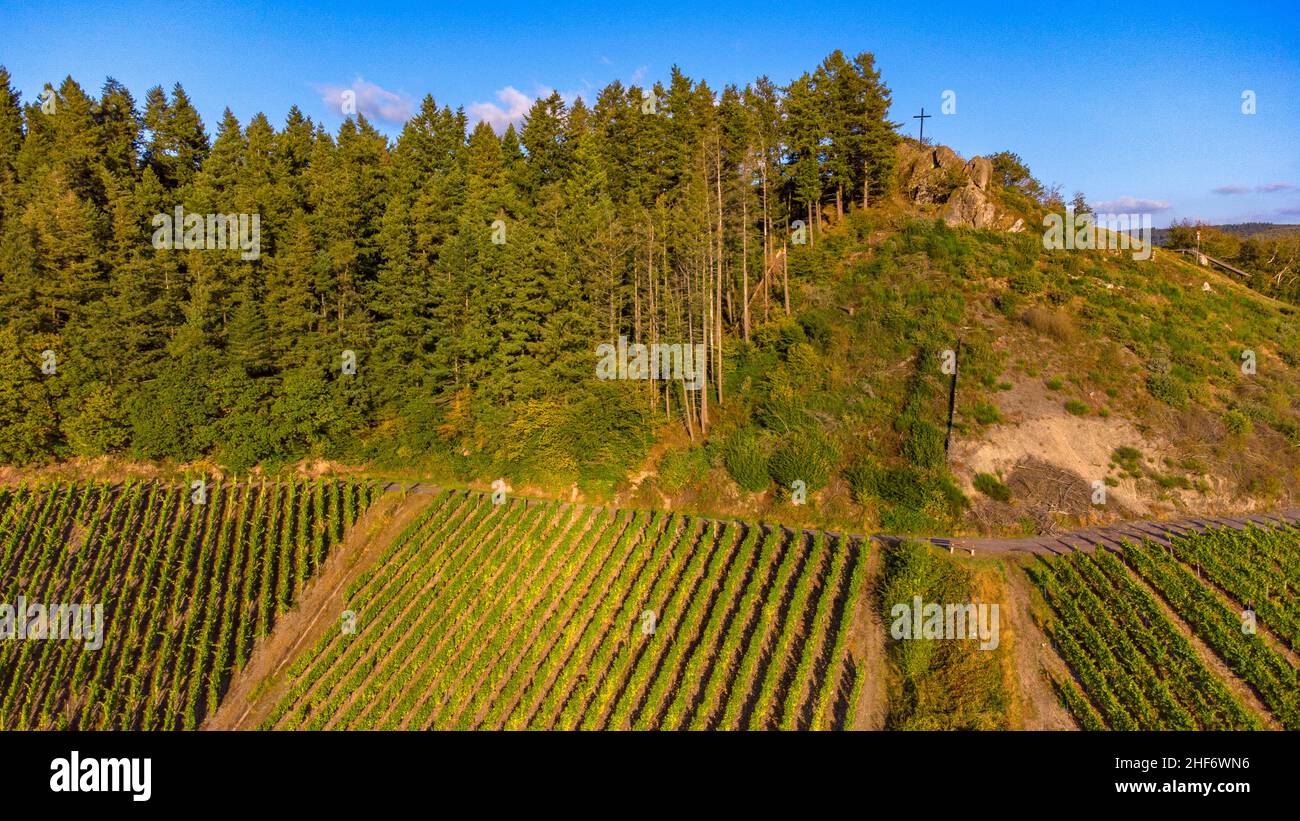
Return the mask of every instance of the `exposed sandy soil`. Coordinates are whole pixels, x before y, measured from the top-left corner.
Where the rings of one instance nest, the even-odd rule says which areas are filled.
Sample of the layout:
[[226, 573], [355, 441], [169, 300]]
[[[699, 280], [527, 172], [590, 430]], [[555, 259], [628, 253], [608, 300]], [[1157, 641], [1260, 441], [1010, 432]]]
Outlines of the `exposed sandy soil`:
[[293, 609], [278, 619], [271, 633], [256, 642], [248, 663], [234, 678], [217, 711], [204, 722], [202, 729], [243, 729], [256, 727], [276, 704], [286, 684], [276, 677], [300, 649], [313, 645], [329, 630], [338, 629], [338, 618], [344, 607], [344, 591], [349, 583], [367, 569], [393, 540], [435, 497], [429, 494], [386, 493], [382, 495], [354, 526], [341, 545], [326, 561], [319, 572], [307, 586]]
[[[1064, 411], [1062, 393], [1049, 391], [1042, 381], [1015, 375], [1006, 375], [1014, 389], [996, 394], [996, 403], [1006, 422], [991, 427], [980, 439], [954, 441], [952, 462], [954, 470], [966, 483], [966, 492], [974, 498], [980, 496], [971, 483], [975, 473], [986, 472], [1007, 477], [1023, 459], [1036, 459], [1078, 475], [1090, 488], [1093, 481], [1104, 479], [1111, 471], [1109, 465], [1113, 451], [1121, 446], [1136, 447], [1144, 453], [1155, 453], [1164, 449], [1164, 443], [1143, 436], [1133, 424], [1117, 415], [1106, 418], [1073, 416]], [[1139, 516], [1153, 512], [1148, 500], [1139, 495], [1134, 480], [1124, 478], [1118, 487], [1108, 488], [1108, 497]]]

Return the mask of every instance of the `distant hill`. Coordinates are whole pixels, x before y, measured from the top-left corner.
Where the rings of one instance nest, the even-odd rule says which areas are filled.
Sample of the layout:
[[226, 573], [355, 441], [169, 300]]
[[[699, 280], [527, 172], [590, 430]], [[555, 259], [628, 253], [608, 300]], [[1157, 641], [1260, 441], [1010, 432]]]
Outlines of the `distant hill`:
[[[1281, 224], [1254, 222], [1208, 226], [1242, 239], [1250, 238], [1269, 239], [1276, 239], [1289, 236], [1300, 235], [1300, 224]], [[1170, 228], [1154, 229], [1153, 234], [1154, 243], [1161, 246], [1165, 245], [1170, 233]]]

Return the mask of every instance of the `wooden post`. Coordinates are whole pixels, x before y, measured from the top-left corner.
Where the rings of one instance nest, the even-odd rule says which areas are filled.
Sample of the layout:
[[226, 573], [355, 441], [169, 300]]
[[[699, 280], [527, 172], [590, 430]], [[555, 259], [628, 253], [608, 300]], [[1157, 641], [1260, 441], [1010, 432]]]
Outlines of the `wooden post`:
[[959, 338], [954, 355], [953, 372], [951, 376], [950, 387], [950, 393], [948, 405], [948, 411], [947, 428], [944, 449], [946, 458], [949, 452], [950, 442], [954, 416], [955, 406], [955, 398], [959, 368], [960, 351], [962, 343]]

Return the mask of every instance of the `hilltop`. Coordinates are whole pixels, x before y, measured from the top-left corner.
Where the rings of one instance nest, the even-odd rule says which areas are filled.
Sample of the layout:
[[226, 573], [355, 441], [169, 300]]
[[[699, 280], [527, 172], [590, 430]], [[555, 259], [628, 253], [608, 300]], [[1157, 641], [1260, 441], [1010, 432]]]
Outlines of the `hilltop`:
[[[1260, 510], [1291, 503], [1300, 473], [1296, 309], [1175, 255], [1159, 251], [1147, 262], [1126, 251], [1045, 251], [1040, 227], [1046, 208], [1000, 180], [980, 186], [985, 158], [960, 159], [950, 148], [901, 145], [899, 183], [888, 203], [826, 226], [813, 244], [791, 250], [792, 316], [742, 354], [729, 392], [740, 404], [717, 446], [666, 452], [653, 483], [679, 504], [766, 514], [778, 519], [844, 524], [894, 531], [1052, 532], [1065, 526], [1129, 518]], [[782, 427], [800, 419], [827, 435], [825, 489], [813, 495], [817, 508], [792, 505], [771, 489], [757, 498], [732, 486], [747, 476], [742, 442], [781, 451]], [[942, 450], [948, 383], [941, 369], [943, 354], [961, 339], [961, 360], [951, 454], [945, 461]], [[680, 482], [694, 461], [696, 485]]]

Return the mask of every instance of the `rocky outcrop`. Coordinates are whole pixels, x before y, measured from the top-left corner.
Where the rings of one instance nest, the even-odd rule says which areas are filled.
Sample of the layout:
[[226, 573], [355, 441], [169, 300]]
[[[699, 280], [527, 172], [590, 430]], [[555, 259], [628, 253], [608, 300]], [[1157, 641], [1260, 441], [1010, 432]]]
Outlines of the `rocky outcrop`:
[[917, 205], [938, 205], [940, 217], [949, 225], [979, 229], [1022, 230], [1024, 223], [1010, 214], [1000, 214], [990, 192], [993, 167], [989, 158], [975, 157], [967, 162], [948, 146], [922, 147], [910, 142], [899, 144], [898, 170], [903, 193]]
[[986, 229], [995, 227], [997, 219], [996, 209], [983, 189], [972, 181], [955, 192], [948, 199], [942, 211], [942, 217], [949, 226], [966, 226], [978, 229]]

